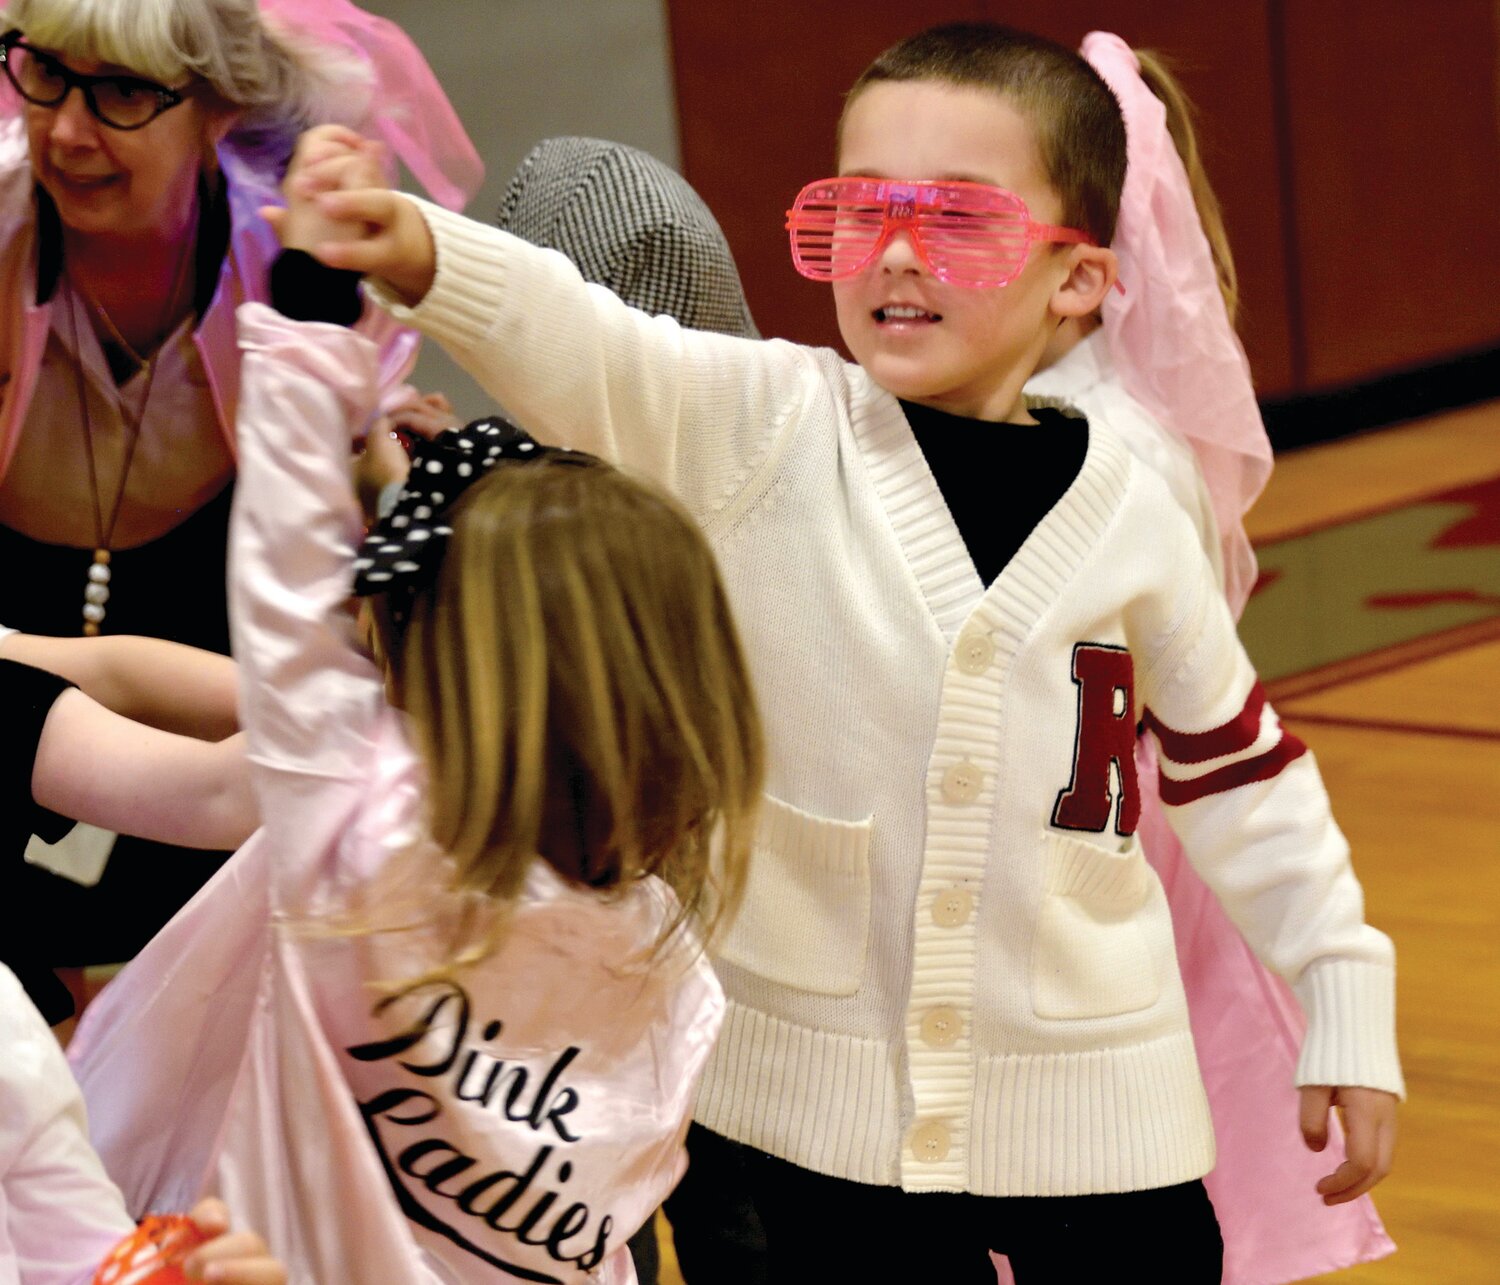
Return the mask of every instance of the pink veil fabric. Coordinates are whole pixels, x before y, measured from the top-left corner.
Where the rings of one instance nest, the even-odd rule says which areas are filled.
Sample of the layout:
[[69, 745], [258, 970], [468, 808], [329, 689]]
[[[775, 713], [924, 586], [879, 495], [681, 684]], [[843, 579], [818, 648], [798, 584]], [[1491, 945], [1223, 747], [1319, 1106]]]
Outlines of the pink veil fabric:
[[463, 126], [427, 61], [404, 31], [392, 21], [363, 11], [348, 0], [260, 0], [260, 12], [270, 25], [356, 56], [370, 68], [375, 88], [369, 120], [361, 122], [361, 132], [380, 137], [438, 203], [458, 211], [483, 183], [484, 167]]
[[[1144, 741], [1137, 746], [1137, 774], [1142, 796], [1140, 840], [1166, 891], [1198, 1057], [1215, 1124], [1218, 1163], [1205, 1180], [1225, 1240], [1224, 1285], [1280, 1285], [1385, 1256], [1394, 1250], [1369, 1197], [1331, 1208], [1323, 1206], [1313, 1184], [1343, 1159], [1343, 1140], [1336, 1127], [1323, 1154], [1307, 1151], [1298, 1132], [1294, 1077], [1305, 1022], [1287, 986], [1260, 964], [1219, 903], [1188, 862], [1158, 800], [1155, 752]], [[1256, 567], [1242, 518], [1270, 474], [1271, 455], [1242, 349], [1230, 325], [1183, 166], [1165, 124], [1165, 108], [1140, 78], [1137, 57], [1117, 35], [1094, 32], [1081, 49], [1121, 102], [1127, 127], [1128, 167], [1115, 246], [1127, 292], [1105, 302], [1104, 329], [1117, 379], [1164, 427], [1191, 445], [1207, 483], [1222, 541], [1227, 595], [1237, 618], [1253, 587]], [[1121, 1279], [1149, 1266], [1149, 1258], [1122, 1262]], [[1008, 1265], [999, 1261], [999, 1285], [1012, 1280]]]
[[1257, 569], [1242, 517], [1264, 487], [1272, 468], [1271, 449], [1254, 395], [1248, 362], [1228, 317], [1183, 164], [1165, 124], [1165, 108], [1140, 77], [1138, 58], [1120, 36], [1093, 31], [1084, 40], [1080, 51], [1104, 79], [1120, 103], [1127, 131], [1128, 162], [1115, 241], [1124, 293], [1112, 292], [1103, 309], [1103, 324], [1111, 355], [1126, 390], [1194, 451], [1209, 487], [1223, 545], [1227, 597], [1237, 617], [1254, 587]]

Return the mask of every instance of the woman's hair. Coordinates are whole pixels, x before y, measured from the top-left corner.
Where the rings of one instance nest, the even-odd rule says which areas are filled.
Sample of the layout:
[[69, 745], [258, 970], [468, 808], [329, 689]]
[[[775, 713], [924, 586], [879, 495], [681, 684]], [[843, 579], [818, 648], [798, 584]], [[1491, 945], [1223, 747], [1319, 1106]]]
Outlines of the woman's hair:
[[[748, 672], [712, 553], [691, 519], [675, 501], [590, 455], [552, 451], [539, 460], [498, 466], [453, 505], [450, 541], [434, 583], [417, 596], [394, 680], [428, 769], [431, 836], [452, 860], [454, 890], [506, 901], [520, 891], [528, 865], [541, 856], [568, 880], [604, 890], [653, 873], [673, 887], [682, 907], [663, 940], [691, 913], [708, 934], [741, 893], [762, 774], [761, 733]], [[493, 949], [504, 919], [479, 943], [465, 943], [451, 967], [474, 961]]]
[[113, 63], [170, 86], [189, 74], [205, 81], [224, 104], [240, 113], [229, 137], [239, 154], [277, 166], [284, 165], [300, 132], [314, 123], [354, 123], [362, 117], [371, 93], [369, 70], [351, 55], [274, 30], [261, 19], [257, 0], [9, 0], [3, 20], [38, 46], [77, 57]]
[[959, 87], [990, 90], [1006, 98], [1030, 121], [1048, 181], [1061, 199], [1063, 223], [1087, 231], [1099, 245], [1108, 245], [1113, 237], [1126, 165], [1126, 134], [1118, 103], [1099, 75], [1077, 53], [1042, 37], [990, 23], [954, 23], [933, 28], [901, 41], [884, 52], [860, 75], [846, 97], [845, 111], [869, 85], [884, 82], [938, 81]]
[[1148, 50], [1136, 50], [1142, 80], [1165, 108], [1167, 127], [1185, 169], [1200, 222], [1209, 245], [1230, 323], [1234, 326], [1238, 307], [1238, 279], [1220, 204], [1204, 169], [1194, 124], [1195, 108], [1170, 69], [1170, 65], [1162, 54]]

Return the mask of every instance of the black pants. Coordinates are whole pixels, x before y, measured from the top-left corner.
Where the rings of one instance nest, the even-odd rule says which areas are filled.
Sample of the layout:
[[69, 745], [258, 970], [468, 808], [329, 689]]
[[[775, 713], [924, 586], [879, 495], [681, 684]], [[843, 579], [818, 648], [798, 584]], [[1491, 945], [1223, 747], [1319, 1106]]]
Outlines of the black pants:
[[767, 1285], [766, 1238], [757, 1212], [750, 1178], [752, 1165], [760, 1159], [760, 1154], [694, 1123], [689, 1128], [686, 1141], [689, 1163], [685, 1176], [663, 1205], [671, 1227], [680, 1270], [686, 1285]]
[[1224, 1248], [1214, 1212], [1201, 1182], [1133, 1193], [1063, 1197], [985, 1197], [960, 1194], [911, 1193], [823, 1176], [769, 1156], [750, 1153], [749, 1174], [769, 1253], [769, 1279], [780, 1285], [821, 1285], [849, 1279], [877, 1280], [895, 1285], [996, 1285], [989, 1250], [1008, 1254], [1017, 1285], [1085, 1285], [1117, 1278], [1129, 1268], [1154, 1285], [1220, 1285]]

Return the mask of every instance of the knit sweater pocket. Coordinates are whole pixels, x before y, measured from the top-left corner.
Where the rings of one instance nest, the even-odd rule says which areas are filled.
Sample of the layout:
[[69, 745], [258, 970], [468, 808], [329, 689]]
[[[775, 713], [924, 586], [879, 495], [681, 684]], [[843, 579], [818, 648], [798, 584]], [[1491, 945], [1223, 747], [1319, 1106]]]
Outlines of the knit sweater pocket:
[[1035, 1014], [1046, 1019], [1081, 1019], [1113, 1017], [1148, 1009], [1162, 997], [1172, 943], [1150, 912], [1152, 899], [1161, 900], [1159, 884], [1133, 834], [1121, 850], [1109, 850], [1074, 834], [1045, 833], [1047, 881], [1036, 925], [1032, 963], [1032, 995]]
[[869, 931], [871, 890], [869, 855], [872, 818], [850, 822], [818, 817], [766, 794], [762, 802], [744, 899], [717, 953], [725, 960], [778, 984], [821, 994], [854, 995], [864, 977]]

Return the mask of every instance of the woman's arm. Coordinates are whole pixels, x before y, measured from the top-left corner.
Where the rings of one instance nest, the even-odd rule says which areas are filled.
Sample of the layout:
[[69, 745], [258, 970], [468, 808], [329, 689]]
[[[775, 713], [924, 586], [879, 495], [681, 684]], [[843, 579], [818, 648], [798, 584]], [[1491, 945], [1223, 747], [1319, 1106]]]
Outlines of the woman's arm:
[[136, 636], [60, 638], [17, 633], [0, 638], [0, 656], [39, 668], [67, 679], [110, 711], [154, 728], [202, 740], [220, 741], [238, 731], [236, 700], [237, 677], [234, 663], [228, 657], [164, 640]]
[[112, 830], [186, 847], [221, 849], [238, 847], [259, 824], [241, 735], [212, 744], [148, 727], [108, 710], [80, 690], [68, 690], [57, 698], [46, 718], [32, 771], [32, 796], [38, 804], [54, 812]]

